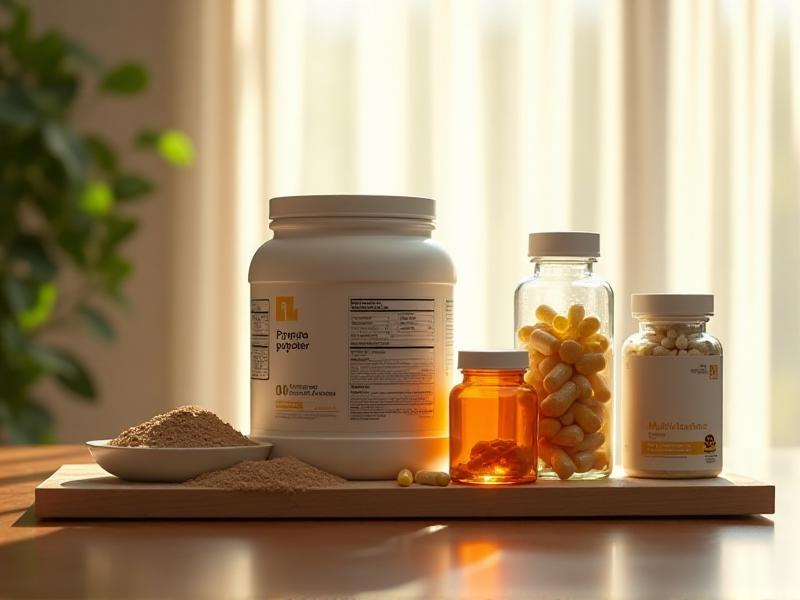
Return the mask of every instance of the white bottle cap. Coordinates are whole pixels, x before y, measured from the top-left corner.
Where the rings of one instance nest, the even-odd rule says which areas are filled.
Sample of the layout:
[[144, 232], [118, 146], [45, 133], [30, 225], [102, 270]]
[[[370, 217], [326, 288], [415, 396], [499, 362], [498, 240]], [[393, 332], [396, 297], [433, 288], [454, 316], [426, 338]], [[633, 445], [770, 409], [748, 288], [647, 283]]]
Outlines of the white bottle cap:
[[534, 232], [529, 235], [529, 257], [533, 258], [542, 257], [600, 257], [600, 237], [598, 233], [592, 232]]
[[714, 294], [659, 294], [637, 293], [631, 295], [631, 312], [634, 317], [653, 315], [677, 317], [684, 316], [709, 316], [714, 314]]
[[528, 352], [524, 350], [487, 350], [483, 351], [458, 351], [458, 369], [485, 369], [508, 370], [520, 370], [528, 368]]
[[303, 196], [287, 196], [271, 198], [269, 202], [269, 219], [296, 217], [355, 217], [400, 218], [433, 220], [435, 216], [435, 203], [433, 199], [420, 197], [371, 195], [307, 195]]

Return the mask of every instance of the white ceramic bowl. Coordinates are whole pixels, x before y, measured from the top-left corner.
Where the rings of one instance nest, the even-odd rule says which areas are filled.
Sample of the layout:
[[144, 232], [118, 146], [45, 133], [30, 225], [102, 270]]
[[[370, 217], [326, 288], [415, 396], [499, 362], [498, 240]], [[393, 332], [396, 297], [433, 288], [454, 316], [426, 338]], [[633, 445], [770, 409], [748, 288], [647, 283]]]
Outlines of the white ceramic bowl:
[[166, 448], [109, 446], [109, 440], [96, 440], [85, 443], [97, 463], [106, 471], [124, 480], [148, 482], [183, 482], [203, 472], [227, 468], [245, 460], [264, 460], [268, 458], [273, 445], [269, 443], [259, 443], [253, 446], [220, 447], [208, 448]]

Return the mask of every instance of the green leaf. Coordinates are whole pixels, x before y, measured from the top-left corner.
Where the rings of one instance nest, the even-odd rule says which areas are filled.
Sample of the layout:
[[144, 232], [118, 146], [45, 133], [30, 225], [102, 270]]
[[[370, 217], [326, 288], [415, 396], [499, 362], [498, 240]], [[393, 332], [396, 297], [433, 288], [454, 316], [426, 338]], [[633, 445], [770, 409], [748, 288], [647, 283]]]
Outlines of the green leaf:
[[91, 331], [98, 337], [106, 341], [113, 341], [115, 337], [115, 332], [113, 327], [105, 315], [97, 309], [87, 305], [82, 305], [79, 309], [78, 314]]
[[84, 141], [94, 162], [102, 169], [109, 172], [114, 172], [117, 168], [117, 158], [113, 149], [102, 139], [96, 136], [87, 136]]
[[113, 182], [113, 192], [115, 197], [119, 200], [129, 200], [138, 198], [148, 195], [155, 189], [153, 184], [148, 180], [135, 174], [128, 174], [117, 177]]
[[186, 166], [191, 165], [194, 159], [194, 148], [191, 139], [184, 133], [178, 130], [166, 130], [159, 136], [157, 144], [157, 151], [167, 162], [176, 166]]
[[32, 331], [46, 322], [51, 316], [57, 302], [58, 292], [56, 285], [52, 281], [39, 286], [35, 304], [27, 309], [17, 313], [17, 320], [21, 328], [25, 331]]
[[4, 298], [10, 309], [16, 314], [27, 310], [35, 304], [38, 293], [38, 285], [29, 280], [23, 280], [15, 278], [5, 278], [2, 282]]
[[159, 132], [147, 129], [143, 129], [136, 134], [135, 143], [136, 145], [142, 148], [149, 149], [155, 149], [159, 139]]
[[5, 425], [8, 442], [15, 444], [49, 443], [53, 441], [52, 427], [55, 421], [49, 411], [37, 401], [27, 398], [25, 402], [13, 407], [7, 407], [0, 416], [0, 423]]
[[93, 379], [81, 362], [73, 355], [63, 350], [34, 345], [31, 349], [31, 356], [44, 370], [53, 374], [60, 384], [80, 397], [90, 401], [96, 399], [96, 391]]
[[106, 220], [107, 235], [104, 244], [106, 250], [112, 249], [132, 235], [138, 228], [138, 223], [135, 219], [113, 216]]
[[9, 252], [10, 256], [17, 260], [27, 263], [31, 275], [40, 280], [49, 280], [55, 277], [57, 268], [50, 256], [48, 251], [42, 239], [33, 235], [20, 235], [12, 244]]
[[34, 103], [25, 89], [15, 84], [10, 84], [0, 95], [0, 123], [17, 128], [29, 128], [34, 126], [39, 120], [39, 115]]
[[83, 179], [86, 163], [86, 149], [73, 133], [60, 124], [53, 122], [49, 122], [44, 126], [43, 134], [45, 145], [53, 156], [58, 159], [71, 181], [79, 181]]
[[113, 254], [103, 258], [98, 265], [106, 290], [114, 299], [120, 299], [121, 285], [133, 272], [133, 267], [131, 263], [122, 257]]
[[13, 16], [11, 24], [6, 33], [6, 37], [11, 54], [20, 62], [25, 62], [30, 42], [30, 11], [23, 4], [15, 3], [13, 7]]
[[74, 77], [69, 76], [50, 81], [42, 86], [36, 95], [37, 104], [41, 112], [51, 117], [60, 118], [69, 107], [77, 95], [78, 89], [78, 80]]
[[79, 203], [82, 210], [87, 214], [97, 217], [102, 217], [108, 215], [115, 205], [115, 199], [111, 188], [106, 182], [100, 181], [92, 181], [86, 185], [81, 195]]
[[64, 44], [68, 56], [77, 63], [90, 69], [96, 72], [101, 72], [104, 68], [102, 61], [96, 56], [80, 44], [71, 40], [65, 40]]
[[136, 94], [145, 90], [148, 84], [148, 75], [146, 71], [140, 64], [134, 63], [125, 63], [114, 68], [105, 75], [101, 82], [101, 89], [110, 93], [125, 94]]
[[46, 33], [40, 38], [31, 44], [28, 50], [28, 60], [31, 67], [36, 70], [44, 77], [49, 76], [58, 69], [59, 65], [66, 55], [66, 49], [60, 35], [57, 32], [51, 31]]

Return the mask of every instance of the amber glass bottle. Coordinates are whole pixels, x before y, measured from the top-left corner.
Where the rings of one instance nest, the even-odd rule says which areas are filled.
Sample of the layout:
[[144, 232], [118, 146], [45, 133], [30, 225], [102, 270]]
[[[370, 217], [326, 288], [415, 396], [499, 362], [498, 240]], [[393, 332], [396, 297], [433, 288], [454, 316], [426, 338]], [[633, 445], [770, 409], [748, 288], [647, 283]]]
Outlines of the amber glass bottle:
[[458, 366], [464, 377], [463, 382], [455, 386], [450, 395], [450, 472], [452, 480], [459, 483], [492, 485], [532, 483], [537, 479], [537, 417], [538, 403], [536, 393], [523, 379], [528, 363], [528, 356], [526, 351], [479, 351], [475, 352], [458, 352]]

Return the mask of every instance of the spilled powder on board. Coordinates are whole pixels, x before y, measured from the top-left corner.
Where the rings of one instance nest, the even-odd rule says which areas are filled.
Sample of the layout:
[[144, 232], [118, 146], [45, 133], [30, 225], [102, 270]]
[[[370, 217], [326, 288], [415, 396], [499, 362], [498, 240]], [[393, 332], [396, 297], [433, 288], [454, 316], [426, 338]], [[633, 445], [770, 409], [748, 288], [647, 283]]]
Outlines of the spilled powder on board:
[[244, 461], [226, 469], [204, 473], [184, 483], [188, 486], [234, 490], [247, 490], [289, 492], [299, 492], [317, 488], [338, 486], [346, 482], [343, 478], [312, 466], [294, 457], [282, 457], [269, 460]]
[[158, 415], [145, 422], [127, 429], [108, 443], [113, 446], [168, 448], [196, 448], [256, 445], [254, 443], [230, 425], [220, 419], [213, 413], [197, 406], [183, 406], [165, 414]]

